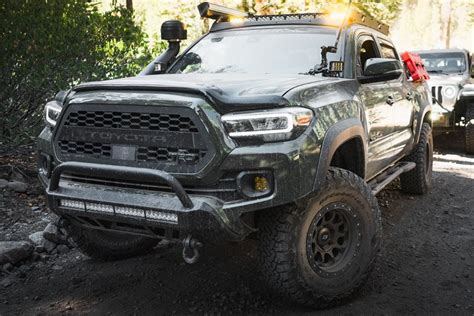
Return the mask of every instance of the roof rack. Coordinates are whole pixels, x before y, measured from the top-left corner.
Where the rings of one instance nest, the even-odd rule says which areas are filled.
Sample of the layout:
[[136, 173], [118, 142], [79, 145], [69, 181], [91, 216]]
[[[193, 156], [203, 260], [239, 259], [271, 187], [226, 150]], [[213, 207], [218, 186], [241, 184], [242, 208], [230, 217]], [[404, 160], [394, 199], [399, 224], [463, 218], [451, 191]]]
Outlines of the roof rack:
[[389, 30], [388, 26], [376, 20], [370, 16], [356, 9], [352, 8], [346, 21], [340, 18], [334, 18], [331, 13], [299, 13], [272, 15], [252, 15], [246, 12], [229, 8], [219, 5], [212, 4], [207, 2], [203, 2], [198, 7], [200, 14], [202, 18], [208, 18], [216, 20], [216, 23], [235, 22], [236, 20], [242, 22], [250, 22], [259, 23], [257, 22], [269, 23], [276, 22], [274, 23], [311, 20], [321, 20], [314, 23], [319, 23], [323, 25], [340, 26], [344, 21], [346, 25], [356, 24], [363, 25], [376, 30], [386, 35], [388, 34]]

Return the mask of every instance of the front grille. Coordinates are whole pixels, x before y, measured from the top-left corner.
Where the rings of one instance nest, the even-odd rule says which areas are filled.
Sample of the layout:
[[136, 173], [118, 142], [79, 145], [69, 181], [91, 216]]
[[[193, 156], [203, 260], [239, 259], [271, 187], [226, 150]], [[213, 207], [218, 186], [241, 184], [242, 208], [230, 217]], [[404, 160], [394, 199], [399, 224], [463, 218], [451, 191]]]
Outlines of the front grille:
[[177, 114], [144, 113], [136, 112], [85, 111], [71, 112], [65, 121], [65, 126], [91, 127], [102, 128], [125, 129], [135, 129], [180, 132], [198, 133], [198, 130], [193, 121], [188, 117]]
[[59, 142], [59, 147], [62, 154], [71, 154], [90, 155], [98, 157], [111, 157], [111, 144], [96, 143], [72, 141], [63, 140]]
[[56, 151], [61, 161], [76, 161], [123, 165], [158, 169], [170, 172], [195, 173], [202, 169], [214, 156], [215, 151], [207, 130], [194, 110], [188, 107], [151, 105], [147, 106], [122, 105], [72, 104], [67, 107], [59, 126], [55, 141]]
[[432, 95], [440, 104], [444, 104], [443, 103], [442, 86], [434, 86], [430, 89], [432, 89]]

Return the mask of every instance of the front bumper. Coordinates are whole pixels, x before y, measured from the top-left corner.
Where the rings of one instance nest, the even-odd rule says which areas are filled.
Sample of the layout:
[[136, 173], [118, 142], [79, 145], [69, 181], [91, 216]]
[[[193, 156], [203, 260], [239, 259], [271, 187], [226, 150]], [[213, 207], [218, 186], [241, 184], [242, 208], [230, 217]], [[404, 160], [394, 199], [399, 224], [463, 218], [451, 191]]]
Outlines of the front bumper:
[[[191, 234], [204, 237], [221, 232], [227, 239], [240, 239], [254, 230], [235, 217], [239, 212], [224, 211], [224, 203], [218, 199], [210, 197], [190, 197], [174, 177], [165, 172], [158, 170], [77, 162], [66, 162], [59, 165], [53, 170], [49, 184], [46, 190], [49, 206], [55, 213], [74, 221], [83, 226], [104, 230], [113, 230], [145, 235], [178, 239], [180, 235]], [[76, 174], [92, 174], [100, 176], [133, 177], [139, 177], [145, 180], [153, 180], [165, 182], [173, 189], [173, 193], [157, 192], [148, 192], [137, 190], [118, 190], [94, 185], [73, 183], [66, 181], [61, 181], [61, 187], [59, 183], [63, 172], [72, 172]]]

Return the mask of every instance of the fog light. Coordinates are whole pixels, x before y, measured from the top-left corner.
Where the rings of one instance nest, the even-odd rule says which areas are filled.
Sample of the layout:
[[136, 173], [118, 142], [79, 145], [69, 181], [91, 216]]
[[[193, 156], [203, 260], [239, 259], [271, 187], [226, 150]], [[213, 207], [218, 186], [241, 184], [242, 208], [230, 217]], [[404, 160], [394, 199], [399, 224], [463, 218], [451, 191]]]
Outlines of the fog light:
[[254, 187], [255, 191], [259, 192], [263, 192], [269, 190], [269, 184], [267, 179], [263, 176], [255, 176], [254, 181]]
[[247, 198], [257, 198], [261, 197], [266, 196], [272, 193], [274, 186], [273, 175], [271, 171], [245, 171], [240, 173], [237, 177], [237, 186], [240, 193]]

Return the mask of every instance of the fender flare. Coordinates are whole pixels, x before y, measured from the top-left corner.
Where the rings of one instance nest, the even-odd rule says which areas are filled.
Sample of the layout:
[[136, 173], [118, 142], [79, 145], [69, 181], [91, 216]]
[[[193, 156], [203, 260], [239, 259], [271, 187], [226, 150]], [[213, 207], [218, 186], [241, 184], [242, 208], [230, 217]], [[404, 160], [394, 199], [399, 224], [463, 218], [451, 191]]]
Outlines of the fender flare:
[[350, 140], [356, 138], [360, 139], [361, 143], [363, 144], [364, 166], [363, 172], [365, 176], [367, 157], [367, 143], [366, 132], [360, 120], [355, 118], [351, 118], [337, 122], [326, 131], [321, 147], [315, 179], [313, 189], [315, 191], [324, 184], [328, 170], [334, 154], [341, 145]]

